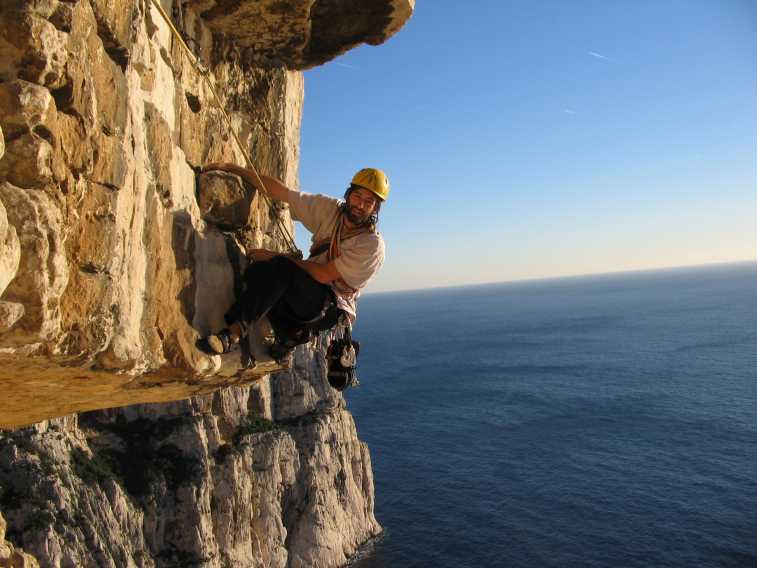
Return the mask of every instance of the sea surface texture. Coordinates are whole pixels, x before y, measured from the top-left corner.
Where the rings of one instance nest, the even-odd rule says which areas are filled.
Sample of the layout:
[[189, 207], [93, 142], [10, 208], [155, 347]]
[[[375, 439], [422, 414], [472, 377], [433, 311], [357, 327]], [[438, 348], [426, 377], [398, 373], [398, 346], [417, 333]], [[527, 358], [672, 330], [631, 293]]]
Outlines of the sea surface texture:
[[353, 564], [359, 568], [454, 567], [757, 567], [757, 263], [413, 292], [369, 295], [361, 299], [357, 337], [362, 343], [360, 370], [362, 385], [346, 395], [361, 437], [370, 445], [375, 475], [377, 518], [387, 531]]

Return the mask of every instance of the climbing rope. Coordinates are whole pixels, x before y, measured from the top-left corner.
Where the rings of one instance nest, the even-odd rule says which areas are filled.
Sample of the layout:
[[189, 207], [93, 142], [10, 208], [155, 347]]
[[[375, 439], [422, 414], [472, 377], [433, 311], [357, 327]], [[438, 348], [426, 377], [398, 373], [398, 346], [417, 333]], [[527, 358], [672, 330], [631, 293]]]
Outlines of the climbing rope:
[[[224, 119], [227, 128], [231, 133], [249, 168], [253, 174], [257, 185], [260, 189], [269, 208], [273, 208], [273, 203], [250, 157], [233, 126], [230, 118], [211, 80], [212, 75], [209, 69], [201, 63], [189, 47], [177, 28], [158, 0], [152, 0], [152, 2], [163, 18], [177, 41], [184, 51], [195, 70], [201, 75], [212, 94], [216, 104]], [[301, 252], [297, 247], [291, 234], [283, 224], [277, 214], [275, 218], [277, 226], [288, 245], [292, 254], [302, 257]]]

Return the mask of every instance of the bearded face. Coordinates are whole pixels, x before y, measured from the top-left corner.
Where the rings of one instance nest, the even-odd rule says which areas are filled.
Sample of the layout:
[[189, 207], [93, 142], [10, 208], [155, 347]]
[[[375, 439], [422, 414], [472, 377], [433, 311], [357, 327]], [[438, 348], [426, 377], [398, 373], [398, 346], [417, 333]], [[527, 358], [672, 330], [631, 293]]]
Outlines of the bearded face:
[[355, 188], [348, 192], [345, 210], [345, 214], [348, 221], [355, 225], [361, 225], [370, 220], [377, 210], [379, 201], [377, 197], [369, 190], [362, 188]]

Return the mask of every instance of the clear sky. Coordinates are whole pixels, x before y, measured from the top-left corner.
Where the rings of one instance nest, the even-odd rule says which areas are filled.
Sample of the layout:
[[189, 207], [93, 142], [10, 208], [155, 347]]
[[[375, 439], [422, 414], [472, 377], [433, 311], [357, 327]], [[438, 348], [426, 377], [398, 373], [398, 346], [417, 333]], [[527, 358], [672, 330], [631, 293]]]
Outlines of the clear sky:
[[[418, 0], [412, 20], [382, 47], [362, 46], [325, 65], [306, 72], [300, 181], [302, 191], [340, 195], [357, 169], [370, 165], [386, 170], [393, 192], [381, 213], [380, 228], [387, 244], [387, 261], [368, 292], [757, 259], [757, 0], [522, 0]], [[307, 235], [300, 227], [297, 241], [305, 248]]]

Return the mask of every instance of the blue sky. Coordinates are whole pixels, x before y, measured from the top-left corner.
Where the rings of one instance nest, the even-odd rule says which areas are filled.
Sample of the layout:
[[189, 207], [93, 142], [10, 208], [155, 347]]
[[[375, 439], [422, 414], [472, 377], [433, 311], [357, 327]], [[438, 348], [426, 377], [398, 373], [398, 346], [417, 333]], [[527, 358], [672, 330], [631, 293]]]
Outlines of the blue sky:
[[[362, 46], [321, 67], [306, 72], [300, 179], [301, 190], [339, 195], [357, 169], [367, 166], [382, 167], [390, 177], [393, 192], [381, 215], [380, 228], [387, 244], [387, 262], [367, 291], [383, 291], [757, 259], [757, 1], [715, 1], [611, 0], [594, 1], [418, 0], [412, 20], [382, 47]], [[307, 234], [299, 228], [297, 242], [306, 247]]]

